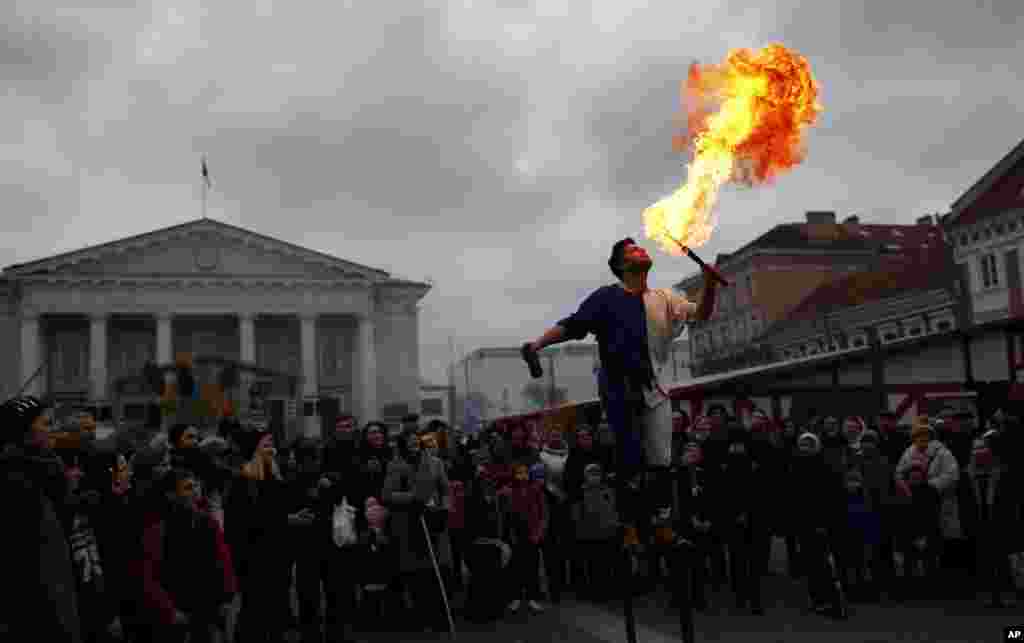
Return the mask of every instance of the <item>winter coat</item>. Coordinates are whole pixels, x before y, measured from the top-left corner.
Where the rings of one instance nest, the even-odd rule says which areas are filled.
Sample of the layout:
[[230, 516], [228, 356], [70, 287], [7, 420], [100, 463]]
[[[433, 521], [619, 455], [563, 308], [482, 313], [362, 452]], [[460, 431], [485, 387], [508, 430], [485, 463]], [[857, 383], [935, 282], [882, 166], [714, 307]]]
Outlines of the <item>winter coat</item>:
[[465, 528], [466, 518], [466, 499], [468, 491], [466, 482], [459, 480], [449, 480], [449, 490], [451, 498], [451, 508], [449, 514], [449, 529], [460, 530]]
[[826, 463], [835, 474], [840, 476], [845, 475], [847, 463], [847, 452], [848, 444], [845, 438], [840, 435], [838, 436], [821, 436], [822, 450], [822, 457]]
[[359, 466], [361, 491], [359, 495], [364, 501], [368, 497], [376, 497], [379, 501], [381, 497], [389, 463], [393, 458], [388, 447], [377, 449], [364, 448], [359, 458]]
[[113, 609], [122, 611], [121, 617], [129, 616], [124, 611], [137, 597], [136, 585], [130, 573], [130, 562], [142, 555], [143, 517], [138, 510], [142, 500], [133, 489], [120, 496], [114, 494], [108, 489], [99, 505], [93, 513], [93, 524], [98, 543], [100, 558], [102, 562], [106, 592]]
[[[993, 553], [1006, 554], [1015, 553], [1024, 549], [1018, 536], [1022, 520], [1020, 504], [1016, 502], [1005, 469], [997, 468], [987, 474], [976, 471], [972, 467], [966, 477], [969, 490], [968, 501], [963, 508], [962, 514], [966, 533], [987, 549], [994, 549]], [[983, 486], [988, 486], [982, 494]]]
[[576, 540], [585, 542], [606, 541], [613, 539], [616, 535], [618, 527], [618, 514], [615, 504], [615, 496], [613, 490], [603, 484], [599, 486], [584, 488], [580, 499], [573, 504], [570, 511], [575, 528]]
[[7, 568], [3, 581], [7, 589], [4, 600], [0, 602], [0, 641], [53, 641], [63, 643], [78, 643], [82, 640], [74, 578], [68, 544], [58, 513], [65, 486], [62, 462], [51, 452], [35, 454], [19, 448], [12, 448], [0, 456], [0, 492], [5, 501], [5, 510], [16, 519], [7, 521], [0, 531], [0, 548], [15, 560]]
[[908, 542], [921, 537], [930, 538], [936, 538], [941, 535], [940, 510], [942, 500], [939, 492], [933, 487], [928, 484], [922, 484], [912, 488], [912, 493], [908, 504], [901, 513], [901, 531], [904, 541]]
[[764, 441], [752, 442], [752, 454], [755, 465], [754, 472], [755, 481], [753, 513], [760, 518], [764, 526], [783, 533], [785, 516], [782, 507], [786, 502], [785, 493], [787, 482], [788, 455], [783, 449]]
[[594, 463], [603, 465], [602, 459], [596, 448], [585, 450], [577, 448], [571, 450], [566, 459], [563, 474], [563, 486], [566, 492], [568, 502], [575, 502], [582, 495], [584, 476], [584, 471], [587, 465]]
[[873, 512], [884, 513], [893, 505], [895, 489], [893, 477], [894, 467], [883, 454], [879, 454], [873, 457], [869, 457], [862, 454], [851, 462], [852, 466], [861, 472], [863, 479], [863, 488], [868, 509]]
[[502, 508], [507, 540], [512, 543], [528, 541], [534, 544], [539, 544], [543, 541], [548, 519], [546, 501], [543, 485], [538, 481], [514, 481], [498, 491], [498, 498]]
[[881, 523], [879, 515], [872, 507], [866, 490], [862, 489], [859, 493], [847, 493], [847, 530], [845, 534], [849, 542], [866, 544], [877, 546], [881, 541]]
[[250, 577], [283, 560], [287, 555], [280, 545], [287, 541], [289, 500], [287, 483], [279, 479], [254, 480], [239, 478], [233, 482], [225, 504], [225, 537], [231, 549], [236, 575], [244, 588]]
[[757, 474], [754, 461], [749, 455], [728, 455], [720, 461], [716, 474], [723, 483], [719, 489], [717, 519], [713, 521], [723, 528], [728, 529], [737, 525], [741, 516], [745, 516], [748, 524], [754, 519], [753, 515], [760, 499]]
[[141, 584], [140, 614], [145, 621], [157, 625], [173, 624], [176, 611], [205, 616], [213, 614], [219, 606], [230, 602], [238, 588], [230, 553], [219, 525], [209, 514], [195, 510], [175, 508], [152, 512], [144, 518], [142, 554], [131, 562], [132, 572]]
[[797, 534], [818, 528], [836, 531], [846, 524], [846, 507], [843, 480], [825, 460], [819, 455], [802, 455], [794, 458], [791, 469], [789, 499], [799, 510], [792, 514], [793, 526]]
[[[432, 565], [421, 518], [424, 504], [432, 497], [438, 498], [440, 507], [450, 510], [451, 504], [448, 481], [443, 462], [438, 458], [422, 453], [419, 464], [414, 467], [400, 458], [393, 460], [389, 465], [383, 491], [383, 502], [390, 511], [391, 537], [397, 551], [399, 572], [406, 573], [431, 569]], [[451, 555], [449, 535], [447, 529], [441, 532], [431, 534], [431, 543], [439, 565], [445, 567], [451, 566]]]
[[717, 528], [717, 523], [720, 519], [718, 515], [718, 497], [721, 478], [717, 474], [718, 468], [699, 464], [675, 468], [676, 500], [675, 514], [679, 517], [680, 528], [685, 533], [693, 533], [693, 520], [711, 523], [713, 529]]
[[[927, 483], [938, 492], [942, 503], [940, 510], [942, 533], [945, 538], [958, 538], [963, 534], [959, 518], [957, 485], [960, 472], [956, 459], [947, 447], [940, 442], [931, 440], [925, 452], [925, 458], [928, 463], [927, 476]], [[897, 464], [895, 473], [896, 479], [904, 479], [912, 464], [916, 447], [911, 446], [906, 449]]]
[[545, 486], [549, 494], [549, 500], [553, 498], [560, 502], [564, 502], [567, 498], [564, 476], [568, 455], [568, 449], [555, 449], [545, 446], [540, 453], [540, 461], [544, 464]]

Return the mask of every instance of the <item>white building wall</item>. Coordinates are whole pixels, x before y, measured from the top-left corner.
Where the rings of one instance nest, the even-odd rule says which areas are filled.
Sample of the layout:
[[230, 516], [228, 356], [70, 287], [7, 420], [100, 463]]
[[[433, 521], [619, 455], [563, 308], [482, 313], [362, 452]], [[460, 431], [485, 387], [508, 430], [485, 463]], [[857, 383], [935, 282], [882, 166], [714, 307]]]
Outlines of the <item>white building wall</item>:
[[420, 387], [418, 329], [418, 315], [405, 313], [399, 314], [383, 312], [375, 315], [375, 338], [377, 370], [377, 404], [378, 412], [390, 405], [406, 405], [410, 413], [419, 413]]

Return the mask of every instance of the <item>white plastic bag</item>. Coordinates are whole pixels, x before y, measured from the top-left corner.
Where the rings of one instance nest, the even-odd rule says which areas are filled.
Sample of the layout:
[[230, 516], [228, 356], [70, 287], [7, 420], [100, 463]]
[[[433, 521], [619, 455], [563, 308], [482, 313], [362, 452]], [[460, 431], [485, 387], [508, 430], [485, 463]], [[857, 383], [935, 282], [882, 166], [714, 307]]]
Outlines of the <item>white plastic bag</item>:
[[358, 540], [355, 528], [355, 518], [356, 510], [348, 502], [345, 496], [340, 504], [335, 507], [333, 518], [333, 539], [336, 546], [340, 548], [355, 544]]

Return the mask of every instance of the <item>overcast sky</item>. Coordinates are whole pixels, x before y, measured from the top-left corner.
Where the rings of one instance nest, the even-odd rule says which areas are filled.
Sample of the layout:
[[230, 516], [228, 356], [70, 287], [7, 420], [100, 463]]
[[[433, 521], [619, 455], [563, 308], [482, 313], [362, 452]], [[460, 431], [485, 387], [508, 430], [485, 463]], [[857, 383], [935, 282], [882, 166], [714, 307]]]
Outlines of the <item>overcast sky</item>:
[[[1024, 73], [1021, 68], [1024, 3], [1014, 0], [968, 2], [796, 0], [773, 2], [485, 1], [433, 2], [358, 0], [327, 2], [161, 0], [142, 4], [110, 0], [92, 9], [65, 9], [46, 0], [0, 2], [0, 73], [7, 90], [0, 115], [1, 264], [15, 263], [188, 221], [200, 215], [199, 156], [207, 153], [214, 186], [208, 209], [212, 217], [416, 280], [434, 280], [420, 311], [422, 376], [443, 383], [451, 335], [460, 349], [521, 344], [573, 310], [588, 292], [613, 279], [605, 264], [611, 243], [624, 236], [643, 237], [641, 211], [686, 178], [670, 143], [680, 87], [690, 62], [718, 63], [729, 49], [781, 42], [807, 56], [820, 85], [824, 113], [809, 137], [806, 163], [773, 185], [752, 191], [726, 190], [719, 203], [719, 228], [701, 254], [727, 253], [781, 222], [800, 220], [808, 209], [829, 209], [870, 222], [910, 223], [920, 215], [948, 210], [950, 203], [1024, 136]], [[668, 286], [694, 271], [688, 260], [659, 254], [648, 241], [654, 257], [653, 286]]]

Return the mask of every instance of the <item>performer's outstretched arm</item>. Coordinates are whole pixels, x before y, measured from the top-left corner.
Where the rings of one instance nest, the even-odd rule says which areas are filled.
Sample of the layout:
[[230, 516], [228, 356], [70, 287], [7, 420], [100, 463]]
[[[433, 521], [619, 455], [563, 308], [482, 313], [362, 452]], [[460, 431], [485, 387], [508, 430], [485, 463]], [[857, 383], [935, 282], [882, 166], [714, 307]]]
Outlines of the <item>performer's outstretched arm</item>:
[[561, 325], [555, 325], [549, 329], [539, 338], [531, 344], [531, 349], [535, 352], [539, 351], [548, 346], [564, 342], [569, 340], [565, 330]]

